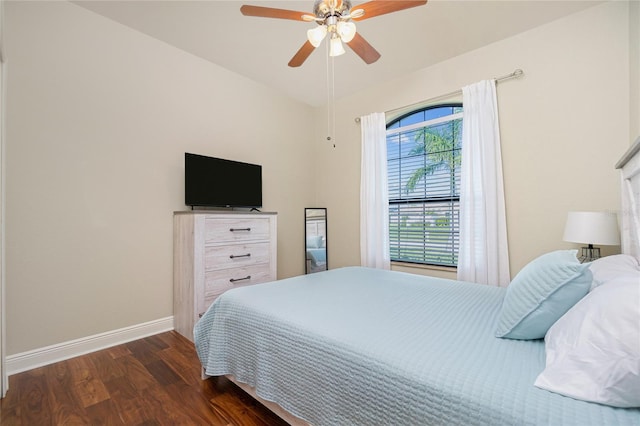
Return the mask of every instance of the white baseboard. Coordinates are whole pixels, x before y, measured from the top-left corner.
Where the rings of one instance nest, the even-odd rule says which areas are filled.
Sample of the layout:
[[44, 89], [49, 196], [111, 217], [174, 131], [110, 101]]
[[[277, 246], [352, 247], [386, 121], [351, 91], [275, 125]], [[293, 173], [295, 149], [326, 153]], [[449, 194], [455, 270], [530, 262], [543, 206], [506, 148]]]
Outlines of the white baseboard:
[[173, 316], [164, 318], [82, 338], [12, 355], [6, 357], [6, 374], [11, 375], [36, 368], [96, 351], [174, 329]]

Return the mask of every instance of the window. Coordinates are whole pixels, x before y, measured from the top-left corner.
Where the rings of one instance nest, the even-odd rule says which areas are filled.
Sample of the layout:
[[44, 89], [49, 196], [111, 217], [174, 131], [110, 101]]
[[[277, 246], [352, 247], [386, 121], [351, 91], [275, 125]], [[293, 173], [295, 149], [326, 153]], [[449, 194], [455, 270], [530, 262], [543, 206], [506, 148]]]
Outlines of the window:
[[416, 110], [387, 124], [387, 148], [388, 170], [390, 254], [392, 261], [448, 266], [457, 266], [459, 239], [459, 200], [462, 129], [462, 104], [447, 104]]

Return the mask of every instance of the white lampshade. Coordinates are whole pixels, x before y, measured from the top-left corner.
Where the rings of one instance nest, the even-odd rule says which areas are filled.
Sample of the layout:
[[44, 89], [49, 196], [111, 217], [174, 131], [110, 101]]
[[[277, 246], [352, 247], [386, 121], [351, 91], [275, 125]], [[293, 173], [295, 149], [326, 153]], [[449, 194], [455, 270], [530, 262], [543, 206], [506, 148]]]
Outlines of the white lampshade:
[[329, 56], [333, 57], [341, 55], [345, 53], [345, 50], [342, 44], [340, 37], [332, 37], [330, 40], [330, 45]]
[[318, 47], [321, 43], [325, 37], [327, 33], [327, 27], [324, 25], [319, 25], [317, 28], [311, 29], [307, 31], [307, 36], [309, 41], [314, 47]]
[[610, 245], [620, 245], [620, 240], [619, 231], [616, 213], [600, 212], [568, 212], [563, 241], [587, 244]]
[[356, 25], [352, 22], [347, 22], [341, 21], [337, 23], [336, 31], [344, 43], [348, 43], [354, 39], [356, 32]]

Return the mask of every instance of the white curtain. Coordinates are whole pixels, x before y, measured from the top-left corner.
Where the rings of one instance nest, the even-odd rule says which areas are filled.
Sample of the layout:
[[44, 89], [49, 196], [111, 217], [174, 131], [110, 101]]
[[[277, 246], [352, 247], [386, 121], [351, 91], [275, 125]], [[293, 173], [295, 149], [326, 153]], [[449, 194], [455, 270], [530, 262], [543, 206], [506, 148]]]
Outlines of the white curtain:
[[498, 113], [495, 80], [485, 80], [463, 88], [463, 104], [464, 112], [462, 146], [460, 201], [460, 240], [457, 278], [461, 280], [506, 287], [510, 281], [504, 196]]
[[388, 210], [388, 188], [386, 142], [386, 122], [384, 113], [373, 113], [367, 116], [361, 117], [361, 178], [360, 201], [360, 235], [361, 265], [381, 269], [390, 269]]

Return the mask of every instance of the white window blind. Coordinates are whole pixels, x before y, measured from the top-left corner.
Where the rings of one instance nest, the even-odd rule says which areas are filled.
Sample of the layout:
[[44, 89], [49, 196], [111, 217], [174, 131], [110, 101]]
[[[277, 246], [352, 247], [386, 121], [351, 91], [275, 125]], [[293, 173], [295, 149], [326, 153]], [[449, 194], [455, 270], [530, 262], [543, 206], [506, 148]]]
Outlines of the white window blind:
[[460, 157], [462, 122], [462, 108], [460, 104], [439, 106], [415, 111], [387, 125], [387, 148], [388, 168], [390, 253], [392, 261], [396, 261], [451, 266], [456, 266], [459, 240], [459, 213]]

